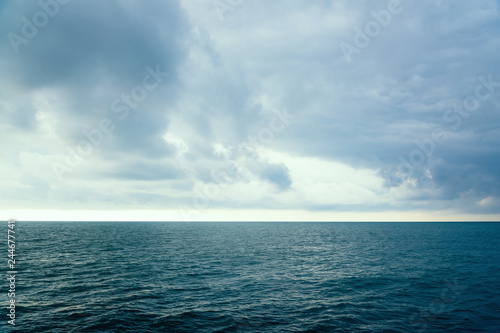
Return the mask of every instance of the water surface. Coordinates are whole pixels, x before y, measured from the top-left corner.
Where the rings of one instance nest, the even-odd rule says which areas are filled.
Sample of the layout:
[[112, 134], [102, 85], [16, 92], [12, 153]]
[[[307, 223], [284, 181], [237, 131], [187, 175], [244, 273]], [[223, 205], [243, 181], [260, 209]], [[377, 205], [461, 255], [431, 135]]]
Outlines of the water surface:
[[0, 328], [4, 331], [34, 332], [336, 332], [500, 332], [500, 223], [173, 223], [117, 222], [70, 223], [26, 222], [17, 222], [17, 324], [14, 330], [7, 322], [6, 310]]

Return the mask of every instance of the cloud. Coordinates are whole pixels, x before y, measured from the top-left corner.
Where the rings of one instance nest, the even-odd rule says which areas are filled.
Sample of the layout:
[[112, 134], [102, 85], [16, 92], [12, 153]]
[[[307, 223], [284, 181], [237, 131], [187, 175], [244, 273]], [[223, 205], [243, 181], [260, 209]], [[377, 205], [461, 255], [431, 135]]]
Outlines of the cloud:
[[286, 190], [291, 188], [292, 182], [291, 177], [290, 179], [289, 171], [285, 164], [260, 163], [260, 164], [256, 166], [256, 172], [258, 176], [261, 180], [267, 181], [275, 185], [279, 190]]
[[482, 207], [489, 207], [500, 204], [499, 203], [499, 199], [494, 197], [489, 196], [477, 202], [478, 205]]
[[[44, 111], [57, 116], [60, 128], [55, 129], [64, 140], [81, 140], [80, 130], [105, 116], [118, 118], [110, 109], [114, 100], [130, 93], [132, 88], [142, 83], [148, 67], [158, 68], [171, 74], [164, 82], [133, 110], [130, 120], [121, 122], [114, 134], [114, 145], [108, 145], [109, 149], [154, 155], [161, 152], [161, 136], [169, 124], [165, 112], [175, 98], [176, 71], [186, 54], [182, 39], [188, 29], [184, 13], [179, 5], [174, 2], [153, 2], [145, 7], [139, 2], [113, 1], [109, 2], [89, 1], [84, 3], [72, 2], [59, 8], [59, 13], [25, 45], [21, 45], [17, 55], [5, 44], [1, 50], [5, 60], [0, 66], [4, 75], [5, 94], [14, 90], [16, 98], [8, 98], [12, 112], [26, 120], [16, 124], [25, 127], [36, 122], [35, 114], [41, 109], [35, 101], [29, 102], [31, 96], [36, 93], [47, 96]], [[19, 30], [22, 24], [18, 16], [42, 10], [34, 3], [28, 8], [22, 8], [24, 13], [18, 13], [20, 5], [11, 2], [4, 11], [3, 29]]]
[[172, 165], [168, 163], [155, 163], [133, 162], [124, 166], [118, 165], [113, 165], [112, 171], [108, 172], [107, 177], [114, 177], [129, 180], [134, 180], [155, 181], [167, 179], [177, 179], [183, 174], [182, 171], [177, 169]]
[[[49, 208], [78, 206], [83, 209], [113, 209], [125, 203], [141, 209], [186, 207], [197, 210], [193, 203], [202, 196], [213, 209], [251, 208], [300, 209], [312, 211], [432, 211], [459, 210], [465, 213], [500, 213], [500, 207], [494, 199], [500, 197], [499, 146], [500, 69], [498, 62], [500, 15], [498, 2], [493, 0], [458, 3], [447, 1], [429, 3], [401, 0], [402, 10], [347, 63], [340, 45], [355, 43], [356, 34], [388, 6], [388, 1], [338, 1], [244, 2], [221, 19], [210, 1], [194, 4], [188, 1], [54, 1], [6, 3], [0, 8], [0, 73], [0, 152], [7, 162], [2, 167], [3, 206], [25, 208], [35, 204]], [[283, 109], [294, 117], [282, 127], [271, 131], [270, 140], [259, 138]], [[32, 36], [26, 36], [28, 25], [43, 17], [38, 12], [47, 13], [47, 24], [39, 24]], [[464, 105], [479, 92], [485, 96], [472, 112]], [[207, 186], [217, 186], [219, 194], [204, 197], [203, 192]], [[62, 181], [54, 171], [54, 162], [66, 167]], [[215, 176], [228, 170], [228, 164], [234, 167], [222, 183]], [[73, 152], [82, 155], [77, 166], [69, 166]], [[12, 45], [12, 32], [28, 41]], [[52, 16], [45, 8], [52, 3]], [[113, 130], [103, 131], [103, 123]]]

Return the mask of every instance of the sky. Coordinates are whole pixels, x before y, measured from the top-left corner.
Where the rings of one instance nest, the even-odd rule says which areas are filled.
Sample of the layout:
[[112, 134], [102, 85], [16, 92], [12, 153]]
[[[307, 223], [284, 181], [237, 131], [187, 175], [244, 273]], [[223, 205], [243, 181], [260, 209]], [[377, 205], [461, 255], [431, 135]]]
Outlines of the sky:
[[268, 2], [263, 0], [157, 1], [43, 0], [37, 1], [2, 1], [0, 7], [0, 218], [25, 220], [280, 221], [500, 221], [500, 0], [455, 1], [367, 0], [352, 1], [294, 0]]

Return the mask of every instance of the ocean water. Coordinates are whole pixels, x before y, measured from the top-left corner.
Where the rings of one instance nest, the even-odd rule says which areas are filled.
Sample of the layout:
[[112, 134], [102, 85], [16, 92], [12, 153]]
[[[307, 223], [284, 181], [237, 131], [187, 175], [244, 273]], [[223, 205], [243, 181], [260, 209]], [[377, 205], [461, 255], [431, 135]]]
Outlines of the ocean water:
[[3, 319], [0, 323], [1, 332], [146, 332], [500, 332], [500, 223], [143, 223], [139, 222], [87, 223], [20, 222], [16, 225], [16, 326], [8, 325], [8, 281], [4, 280]]

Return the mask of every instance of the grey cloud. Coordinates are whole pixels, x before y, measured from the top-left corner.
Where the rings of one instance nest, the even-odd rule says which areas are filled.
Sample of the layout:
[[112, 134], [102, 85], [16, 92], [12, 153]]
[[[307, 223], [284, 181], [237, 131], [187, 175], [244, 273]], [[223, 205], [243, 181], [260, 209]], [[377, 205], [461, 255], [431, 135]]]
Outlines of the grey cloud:
[[252, 165], [252, 170], [260, 179], [268, 182], [276, 186], [279, 190], [284, 191], [290, 189], [292, 184], [292, 180], [290, 177], [288, 168], [283, 164], [276, 164], [260, 161], [249, 165]]
[[[114, 116], [109, 109], [112, 102], [124, 93], [130, 94], [130, 89], [142, 83], [148, 66], [155, 68], [159, 66], [161, 70], [170, 74], [156, 91], [151, 91], [150, 95], [156, 94], [163, 97], [154, 99], [150, 96], [134, 110], [135, 115], [126, 121], [121, 122], [114, 134], [118, 144], [113, 149], [131, 149], [133, 153], [148, 152], [152, 146], [151, 154], [163, 150], [168, 152], [168, 147], [161, 148], [162, 140], [157, 138], [166, 130], [168, 106], [175, 100], [175, 89], [171, 83], [175, 80], [177, 68], [182, 62], [186, 52], [181, 38], [187, 34], [187, 24], [182, 10], [177, 2], [150, 2], [146, 7], [142, 2], [118, 1], [103, 2], [97, 1], [74, 2], [61, 6], [58, 14], [26, 45], [21, 45], [18, 55], [4, 45], [1, 51], [7, 62], [1, 63], [2, 71], [11, 82], [25, 89], [26, 94], [38, 89], [53, 88], [60, 92], [59, 103], [64, 100], [63, 107], [57, 108], [57, 116], [65, 128], [60, 131], [77, 140], [82, 126], [96, 121], [103, 116]], [[36, 6], [32, 6], [5, 22], [2, 29], [16, 27], [16, 22], [20, 25], [19, 16], [41, 10]], [[33, 118], [34, 111], [16, 108], [18, 113], [22, 113], [24, 118]], [[15, 12], [16, 3], [12, 3], [4, 10], [4, 17], [10, 11]]]
[[126, 180], [136, 180], [153, 181], [171, 179], [176, 179], [181, 177], [185, 174], [170, 163], [148, 162], [131, 162], [123, 166], [115, 164], [112, 172], [107, 172], [105, 173], [108, 177]]

